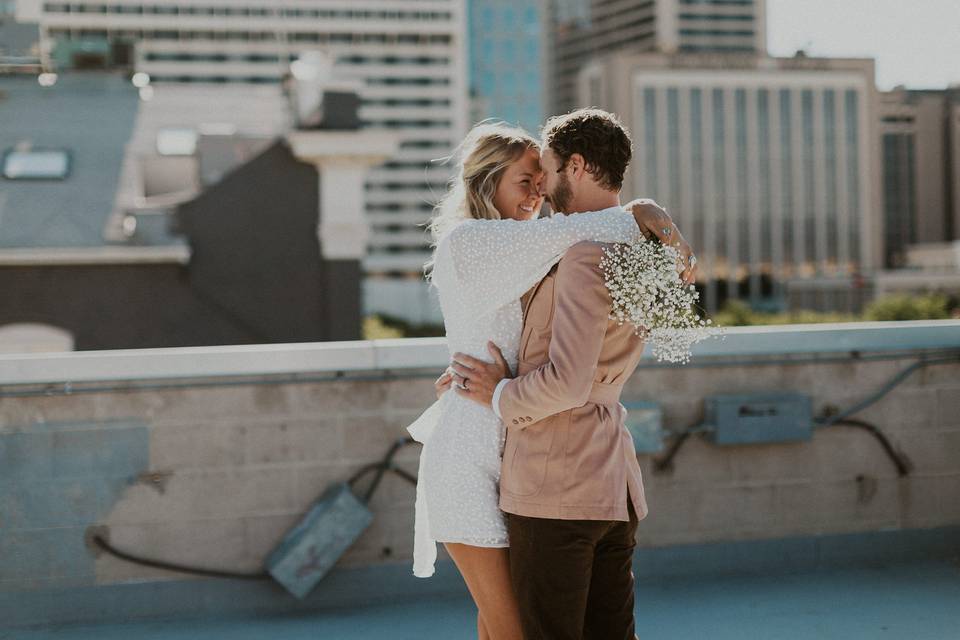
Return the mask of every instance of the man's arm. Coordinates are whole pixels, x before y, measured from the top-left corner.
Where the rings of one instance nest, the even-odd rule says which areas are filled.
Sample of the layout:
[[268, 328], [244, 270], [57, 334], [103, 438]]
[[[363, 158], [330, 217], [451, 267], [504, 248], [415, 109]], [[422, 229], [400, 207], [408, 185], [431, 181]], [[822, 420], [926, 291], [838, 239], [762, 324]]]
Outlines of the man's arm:
[[602, 245], [587, 242], [576, 245], [568, 251], [559, 264], [555, 283], [554, 316], [548, 362], [537, 369], [503, 384], [499, 399], [499, 412], [505, 425], [525, 425], [586, 403], [594, 381], [596, 368], [608, 324], [611, 301], [599, 263], [603, 255]]

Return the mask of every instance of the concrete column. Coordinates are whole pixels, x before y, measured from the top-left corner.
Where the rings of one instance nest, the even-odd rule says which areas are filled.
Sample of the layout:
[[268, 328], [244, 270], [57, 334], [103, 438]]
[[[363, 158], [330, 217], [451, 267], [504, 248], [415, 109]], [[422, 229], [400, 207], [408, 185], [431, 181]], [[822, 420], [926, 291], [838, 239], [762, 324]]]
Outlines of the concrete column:
[[312, 164], [317, 168], [319, 179], [318, 235], [322, 256], [327, 260], [346, 259], [361, 259], [365, 256], [369, 227], [365, 214], [364, 178], [369, 168], [382, 163], [397, 150], [397, 141], [394, 135], [375, 131], [344, 131], [298, 130], [288, 134], [287, 139], [293, 153], [299, 160]]
[[366, 255], [371, 226], [366, 218], [364, 182], [368, 169], [383, 162], [395, 153], [398, 141], [394, 135], [375, 131], [340, 131], [302, 130], [289, 133], [287, 139], [293, 153], [299, 160], [315, 165], [318, 175], [319, 205], [317, 231], [321, 259], [324, 263], [322, 288], [323, 294], [323, 312], [329, 332], [327, 339], [359, 339], [362, 311], [362, 260]]
[[703, 156], [703, 195], [704, 209], [702, 213], [704, 220], [704, 230], [702, 244], [702, 253], [705, 257], [703, 273], [707, 279], [705, 298], [706, 309], [709, 314], [715, 314], [718, 310], [717, 262], [720, 249], [716, 242], [716, 226], [718, 222], [721, 205], [718, 201], [716, 184], [713, 118], [713, 85], [705, 84], [702, 94], [702, 108], [701, 113]]
[[770, 240], [772, 244], [771, 250], [772, 270], [774, 278], [774, 288], [773, 293], [776, 298], [784, 296], [783, 283], [786, 277], [784, 271], [784, 240], [783, 227], [784, 223], [783, 192], [783, 167], [781, 137], [782, 135], [780, 97], [780, 86], [771, 86], [769, 93], [769, 128], [770, 172], [771, 236]]
[[[815, 247], [814, 256], [806, 256], [814, 262], [818, 275], [825, 275], [829, 273], [827, 266], [829, 258], [828, 251], [828, 207], [834, 206], [833, 202], [828, 202], [826, 186], [826, 153], [824, 139], [825, 130], [824, 99], [824, 91], [818, 88], [813, 90], [813, 135], [814, 139], [813, 150], [814, 157], [813, 168], [814, 187], [813, 200], [813, 209], [815, 221], [814, 229]], [[805, 215], [804, 225], [807, 219]]]
[[723, 91], [724, 135], [725, 193], [723, 224], [725, 228], [725, 241], [723, 251], [726, 257], [728, 294], [730, 299], [739, 298], [738, 277], [741, 266], [739, 256], [738, 220], [744, 213], [739, 210], [740, 196], [737, 150], [737, 126], [735, 93], [737, 89], [733, 86], [725, 86]]
[[746, 215], [748, 219], [748, 235], [739, 240], [748, 243], [749, 255], [748, 271], [750, 299], [757, 302], [761, 297], [762, 252], [761, 243], [771, 241], [767, 238], [762, 236], [762, 216], [769, 216], [768, 211], [760, 212], [760, 197], [761, 189], [767, 189], [766, 185], [760, 185], [759, 150], [759, 124], [757, 103], [758, 91], [749, 87], [746, 91], [746, 147], [748, 151], [746, 162], [747, 180], [746, 211], [741, 211], [741, 215]]
[[[951, 189], [952, 223], [950, 227], [949, 240], [960, 240], [960, 105], [953, 105], [950, 111], [948, 131], [950, 140], [949, 155], [952, 171]], [[959, 258], [956, 264], [960, 264]]]
[[793, 190], [793, 204], [792, 215], [793, 219], [792, 258], [794, 264], [792, 277], [802, 277], [806, 275], [803, 268], [805, 259], [805, 237], [803, 225], [803, 217], [806, 213], [807, 209], [805, 185], [805, 168], [803, 160], [803, 144], [802, 89], [794, 88], [790, 92], [791, 107], [792, 186]]
[[657, 50], [667, 53], [673, 53], [679, 50], [680, 40], [679, 35], [678, 0], [659, 0], [656, 5], [655, 24], [656, 34], [655, 34]]

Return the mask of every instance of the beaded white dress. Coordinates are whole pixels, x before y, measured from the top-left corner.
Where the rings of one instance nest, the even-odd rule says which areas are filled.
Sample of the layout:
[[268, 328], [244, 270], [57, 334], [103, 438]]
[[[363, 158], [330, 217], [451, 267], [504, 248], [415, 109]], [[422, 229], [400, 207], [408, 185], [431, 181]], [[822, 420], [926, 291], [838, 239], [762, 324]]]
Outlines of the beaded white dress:
[[[522, 326], [521, 296], [548, 273], [568, 248], [581, 241], [634, 243], [641, 234], [632, 214], [618, 206], [600, 211], [550, 217], [527, 221], [505, 220], [464, 220], [440, 239], [436, 248], [432, 279], [438, 290], [450, 353], [460, 352], [491, 362], [486, 343], [492, 341], [499, 346], [512, 371], [516, 371]], [[447, 390], [408, 430], [415, 439], [424, 444], [420, 458], [416, 502], [413, 574], [419, 577], [433, 576], [437, 542], [454, 542], [483, 547], [509, 547], [505, 521], [498, 507], [500, 468], [506, 430], [494, 411]]]

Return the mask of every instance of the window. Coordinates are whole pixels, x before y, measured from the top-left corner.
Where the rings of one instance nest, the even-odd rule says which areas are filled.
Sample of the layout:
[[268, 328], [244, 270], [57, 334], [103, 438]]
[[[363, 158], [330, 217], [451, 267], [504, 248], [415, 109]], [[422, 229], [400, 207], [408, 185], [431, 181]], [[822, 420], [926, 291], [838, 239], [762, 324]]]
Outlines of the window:
[[68, 151], [60, 149], [42, 150], [20, 150], [10, 149], [5, 152], [2, 163], [2, 172], [4, 177], [11, 180], [26, 179], [46, 179], [63, 180], [68, 176], [70, 169], [70, 155]]
[[156, 146], [158, 154], [166, 156], [188, 156], [193, 155], [196, 149], [197, 139], [197, 131], [187, 128], [163, 128], [157, 134]]

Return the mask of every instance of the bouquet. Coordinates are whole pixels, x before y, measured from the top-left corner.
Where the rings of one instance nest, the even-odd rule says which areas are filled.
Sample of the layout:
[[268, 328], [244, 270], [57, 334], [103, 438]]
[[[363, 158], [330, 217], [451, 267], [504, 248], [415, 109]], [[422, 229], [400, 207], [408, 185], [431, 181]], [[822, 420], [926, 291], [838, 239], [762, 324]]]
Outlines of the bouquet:
[[696, 311], [699, 295], [694, 285], [684, 285], [676, 266], [679, 255], [675, 248], [657, 241], [651, 241], [641, 237], [639, 242], [629, 245], [618, 244], [604, 250], [605, 254], [600, 263], [612, 301], [611, 318], [622, 324], [628, 322], [634, 325], [636, 334], [652, 342], [654, 355], [658, 361], [689, 363], [691, 345], [724, 332], [722, 328], [713, 325], [712, 320], [702, 318]]

